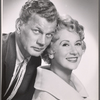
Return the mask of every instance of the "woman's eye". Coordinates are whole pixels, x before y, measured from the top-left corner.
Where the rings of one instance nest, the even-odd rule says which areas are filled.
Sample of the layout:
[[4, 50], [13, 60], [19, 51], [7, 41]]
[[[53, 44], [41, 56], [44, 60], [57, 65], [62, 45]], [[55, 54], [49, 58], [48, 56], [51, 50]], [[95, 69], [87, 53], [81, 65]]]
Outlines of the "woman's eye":
[[69, 44], [65, 43], [61, 46], [69, 46]]
[[82, 43], [76, 43], [76, 46], [81, 46]]

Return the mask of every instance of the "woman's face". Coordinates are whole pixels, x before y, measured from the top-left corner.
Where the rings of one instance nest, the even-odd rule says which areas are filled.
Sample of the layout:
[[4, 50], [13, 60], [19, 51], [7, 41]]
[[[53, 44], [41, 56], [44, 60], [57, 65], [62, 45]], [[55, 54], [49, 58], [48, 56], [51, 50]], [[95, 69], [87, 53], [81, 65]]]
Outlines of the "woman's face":
[[51, 45], [51, 47], [54, 51], [55, 52], [54, 55], [53, 63], [57, 66], [61, 66], [62, 68], [66, 68], [70, 70], [76, 69], [81, 59], [83, 51], [82, 48], [82, 41], [80, 39], [79, 35], [76, 33], [72, 32], [68, 32], [67, 29], [63, 29], [59, 31], [58, 34], [59, 39], [54, 43]]

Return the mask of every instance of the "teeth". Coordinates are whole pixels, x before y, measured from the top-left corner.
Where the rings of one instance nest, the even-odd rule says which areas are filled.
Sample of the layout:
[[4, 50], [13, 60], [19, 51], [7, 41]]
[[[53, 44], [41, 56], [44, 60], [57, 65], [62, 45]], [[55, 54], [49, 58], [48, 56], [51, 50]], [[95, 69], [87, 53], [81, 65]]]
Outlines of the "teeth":
[[69, 61], [72, 62], [76, 62], [78, 58], [79, 57], [71, 57], [69, 58], [65, 58]]
[[69, 60], [76, 60], [78, 58], [66, 58]]

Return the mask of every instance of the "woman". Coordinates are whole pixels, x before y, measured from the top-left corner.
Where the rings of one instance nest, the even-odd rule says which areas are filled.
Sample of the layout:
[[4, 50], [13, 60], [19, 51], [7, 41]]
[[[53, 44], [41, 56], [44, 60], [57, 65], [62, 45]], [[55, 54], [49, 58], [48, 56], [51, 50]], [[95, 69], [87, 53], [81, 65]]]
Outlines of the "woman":
[[84, 40], [84, 31], [83, 26], [79, 25], [79, 23], [75, 20], [70, 17], [71, 16], [67, 16], [64, 18], [60, 18], [58, 27], [57, 28], [56, 34], [55, 34], [50, 46], [49, 46], [43, 54], [42, 56], [44, 60], [48, 62], [51, 65], [45, 66], [41, 66], [37, 68], [37, 75], [35, 85], [35, 89], [36, 89], [32, 100], [85, 100], [83, 99], [87, 100], [87, 96], [88, 96], [82, 84], [72, 72], [75, 68], [76, 69], [86, 48], [86, 46]]

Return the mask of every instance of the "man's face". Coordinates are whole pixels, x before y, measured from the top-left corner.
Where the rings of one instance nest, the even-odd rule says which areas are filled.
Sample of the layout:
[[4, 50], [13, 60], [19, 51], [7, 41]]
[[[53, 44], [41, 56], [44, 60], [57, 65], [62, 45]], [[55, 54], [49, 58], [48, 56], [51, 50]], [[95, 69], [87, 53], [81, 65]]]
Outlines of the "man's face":
[[20, 27], [21, 32], [20, 36], [20, 40], [23, 47], [25, 51], [27, 51], [28, 54], [32, 56], [40, 56], [42, 52], [43, 52], [50, 43], [52, 38], [52, 34], [53, 35], [55, 31], [56, 25], [57, 24], [56, 21], [52, 22], [48, 22], [45, 18], [38, 16], [40, 15], [35, 14], [31, 16], [27, 23], [23, 23]]

